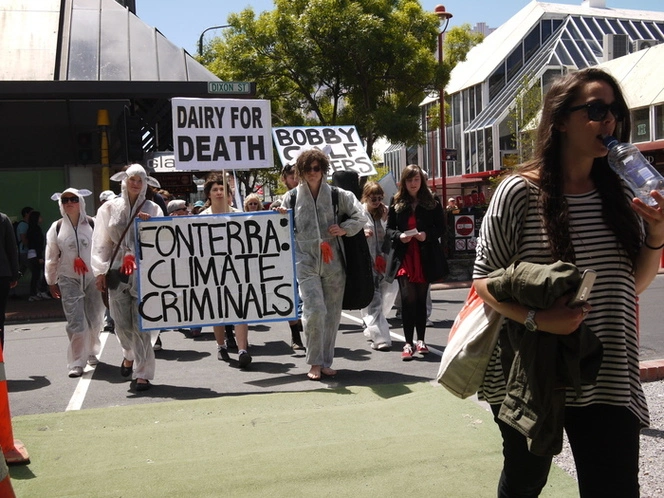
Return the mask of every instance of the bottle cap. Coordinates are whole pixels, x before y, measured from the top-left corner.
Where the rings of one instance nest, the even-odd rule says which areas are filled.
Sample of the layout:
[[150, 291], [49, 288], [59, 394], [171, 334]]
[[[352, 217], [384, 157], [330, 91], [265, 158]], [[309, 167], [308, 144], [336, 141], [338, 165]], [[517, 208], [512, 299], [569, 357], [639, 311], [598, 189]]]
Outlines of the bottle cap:
[[610, 135], [608, 135], [603, 137], [603, 141], [605, 146], [609, 149], [610, 149], [619, 143], [617, 139]]

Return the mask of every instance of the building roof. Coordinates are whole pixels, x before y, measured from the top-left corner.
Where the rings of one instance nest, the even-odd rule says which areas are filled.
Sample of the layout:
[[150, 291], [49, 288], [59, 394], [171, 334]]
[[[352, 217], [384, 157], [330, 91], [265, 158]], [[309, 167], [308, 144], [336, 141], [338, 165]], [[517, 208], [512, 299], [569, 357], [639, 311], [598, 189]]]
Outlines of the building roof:
[[654, 70], [660, 68], [664, 57], [664, 44], [659, 44], [598, 65], [614, 76], [620, 83], [625, 92], [628, 105], [631, 109], [664, 103], [664, 87], [660, 77], [654, 77]]
[[450, 80], [446, 88], [446, 93], [453, 93], [486, 81], [496, 68], [503, 63], [514, 49], [541, 19], [556, 19], [563, 20], [569, 16], [580, 16], [598, 18], [629, 19], [635, 20], [664, 22], [664, 12], [655, 12], [634, 10], [591, 7], [587, 5], [574, 5], [547, 3], [543, 3], [533, 0], [516, 14], [487, 37], [484, 42], [474, 47], [468, 52], [466, 60], [455, 67], [451, 74]]
[[0, 81], [139, 81], [164, 82], [219, 81], [218, 77], [209, 71], [183, 49], [173, 44], [156, 29], [148, 25], [115, 0], [76, 0], [63, 2], [59, 0], [3, 0], [0, 13]]

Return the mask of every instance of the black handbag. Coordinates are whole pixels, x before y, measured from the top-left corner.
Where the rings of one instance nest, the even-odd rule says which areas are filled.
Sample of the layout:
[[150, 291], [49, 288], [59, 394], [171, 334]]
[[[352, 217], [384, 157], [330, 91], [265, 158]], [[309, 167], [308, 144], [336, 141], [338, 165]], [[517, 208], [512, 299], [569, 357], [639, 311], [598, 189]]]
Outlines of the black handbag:
[[[353, 310], [365, 308], [371, 303], [375, 290], [375, 285], [373, 271], [373, 264], [367, 240], [363, 228], [358, 233], [352, 236], [344, 236], [340, 237], [343, 244], [344, 265], [346, 272], [346, 279], [342, 307], [346, 310]], [[338, 189], [332, 186], [332, 200], [335, 211], [335, 217], [338, 217]], [[349, 217], [344, 215], [338, 223], [345, 221]]]
[[124, 274], [119, 271], [121, 270], [117, 269], [109, 269], [106, 274], [106, 285], [108, 289], [114, 290], [118, 288], [120, 282], [128, 283], [129, 279], [129, 275]]

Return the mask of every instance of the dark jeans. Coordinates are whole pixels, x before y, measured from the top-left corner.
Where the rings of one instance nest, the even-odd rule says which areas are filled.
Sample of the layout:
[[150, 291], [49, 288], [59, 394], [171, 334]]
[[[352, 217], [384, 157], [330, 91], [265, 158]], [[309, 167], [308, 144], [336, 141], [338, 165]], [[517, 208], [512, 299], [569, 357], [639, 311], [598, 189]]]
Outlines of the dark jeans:
[[38, 258], [33, 258], [28, 260], [28, 265], [30, 269], [31, 274], [30, 287], [30, 295], [33, 296], [40, 292], [45, 292], [47, 289], [44, 279], [44, 262], [40, 263]]
[[[636, 416], [625, 407], [600, 404], [595, 404], [581, 408], [568, 407], [565, 411], [565, 428], [575, 460], [580, 498], [630, 498], [639, 496], [638, 470], [639, 464], [639, 440], [640, 424]], [[538, 497], [546, 482], [553, 457], [534, 456], [528, 451], [526, 438], [517, 431], [496, 418], [501, 405], [490, 405], [503, 439], [504, 466], [500, 478], [497, 495], [500, 498]]]
[[401, 300], [402, 323], [404, 332], [405, 342], [412, 345], [415, 329], [417, 332], [417, 339], [424, 341], [425, 337], [427, 314], [426, 306], [429, 283], [411, 283], [406, 275], [398, 278]]
[[9, 294], [11, 279], [11, 277], [0, 277], [0, 344], [4, 350], [4, 329], [6, 306], [7, 301]]

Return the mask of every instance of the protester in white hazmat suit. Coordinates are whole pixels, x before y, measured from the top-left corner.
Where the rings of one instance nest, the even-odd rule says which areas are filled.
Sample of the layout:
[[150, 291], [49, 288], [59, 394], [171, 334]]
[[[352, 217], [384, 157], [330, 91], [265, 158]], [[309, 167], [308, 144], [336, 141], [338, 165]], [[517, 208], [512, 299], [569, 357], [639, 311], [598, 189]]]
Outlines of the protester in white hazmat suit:
[[[346, 276], [342, 261], [340, 237], [347, 235], [351, 236], [362, 230], [366, 220], [353, 193], [339, 189], [338, 204], [339, 216], [347, 214], [350, 218], [340, 224], [335, 217], [330, 187], [324, 180], [328, 175], [329, 163], [326, 155], [318, 149], [310, 149], [300, 153], [295, 166], [300, 183], [296, 189], [297, 194], [294, 208], [296, 273], [303, 304], [302, 319], [307, 346], [306, 361], [311, 367], [307, 375], [312, 380], [320, 380], [322, 375], [331, 376], [337, 373], [332, 367], [336, 337], [341, 316], [343, 295]], [[280, 212], [292, 207], [290, 195], [285, 195]]]
[[58, 202], [62, 218], [51, 225], [46, 235], [45, 264], [45, 278], [51, 294], [55, 298], [60, 298], [67, 323], [65, 328], [69, 339], [67, 358], [69, 377], [81, 377], [87, 362], [95, 366], [98, 362], [97, 356], [100, 351], [100, 328], [103, 316], [104, 308], [101, 296], [95, 285], [95, 278], [90, 270], [91, 262], [91, 247], [93, 232], [93, 223], [86, 213], [84, 197], [93, 193], [85, 189], [68, 188], [63, 193], [54, 193], [51, 199]]
[[[148, 332], [141, 332], [139, 326], [137, 277], [136, 272], [134, 221], [137, 216], [144, 220], [163, 215], [161, 208], [155, 203], [145, 199], [148, 184], [159, 188], [159, 183], [147, 175], [145, 170], [141, 165], [133, 164], [124, 171], [114, 175], [111, 180], [122, 182], [121, 195], [102, 205], [97, 213], [92, 245], [92, 269], [96, 279], [97, 288], [102, 291], [108, 287], [109, 303], [110, 312], [115, 321], [115, 332], [123, 351], [124, 357], [120, 371], [122, 376], [136, 379], [136, 391], [144, 391], [149, 388], [155, 372], [155, 358], [152, 346], [158, 335], [158, 331]], [[114, 279], [108, 278], [108, 270], [119, 270], [121, 278], [116, 288], [112, 288]], [[112, 262], [111, 260], [114, 250], [119, 245], [119, 249]]]
[[383, 202], [384, 192], [381, 186], [376, 182], [367, 182], [363, 189], [362, 196], [363, 208], [368, 219], [364, 229], [373, 262], [373, 271], [375, 287], [373, 299], [369, 305], [361, 310], [361, 315], [365, 326], [364, 335], [372, 341], [372, 349], [380, 351], [389, 351], [392, 344], [389, 325], [386, 316], [392, 307], [398, 292], [398, 285], [396, 281], [386, 282], [385, 278], [387, 254], [383, 252], [385, 239], [388, 208]]

